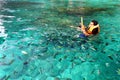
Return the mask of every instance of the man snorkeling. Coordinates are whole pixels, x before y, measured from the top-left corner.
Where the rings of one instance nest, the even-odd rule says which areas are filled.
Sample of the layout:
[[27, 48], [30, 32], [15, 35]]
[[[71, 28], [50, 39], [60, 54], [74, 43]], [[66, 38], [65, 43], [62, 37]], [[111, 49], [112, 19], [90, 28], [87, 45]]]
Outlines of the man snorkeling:
[[79, 30], [80, 28], [83, 34], [80, 34], [79, 37], [86, 37], [91, 35], [95, 35], [99, 33], [100, 31], [100, 27], [97, 21], [95, 20], [93, 20], [89, 23], [88, 28], [85, 27], [83, 23], [83, 21], [82, 19], [79, 27]]

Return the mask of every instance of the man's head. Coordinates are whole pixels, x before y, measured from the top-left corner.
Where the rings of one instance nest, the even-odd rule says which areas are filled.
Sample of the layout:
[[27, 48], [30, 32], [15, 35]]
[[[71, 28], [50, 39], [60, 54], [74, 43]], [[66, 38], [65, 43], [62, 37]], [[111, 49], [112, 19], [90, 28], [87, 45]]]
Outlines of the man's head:
[[95, 26], [99, 23], [95, 20], [90, 21], [92, 22], [94, 26]]
[[92, 20], [89, 25], [89, 30], [88, 31], [93, 34], [97, 34], [99, 31], [99, 25], [97, 21], [96, 20]]
[[98, 22], [96, 20], [92, 20], [89, 25], [89, 27], [98, 25]]

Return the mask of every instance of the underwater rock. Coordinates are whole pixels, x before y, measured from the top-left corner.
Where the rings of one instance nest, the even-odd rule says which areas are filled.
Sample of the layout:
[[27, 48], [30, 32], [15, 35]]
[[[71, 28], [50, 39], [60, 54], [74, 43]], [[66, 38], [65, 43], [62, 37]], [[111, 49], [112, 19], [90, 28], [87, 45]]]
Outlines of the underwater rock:
[[55, 10], [59, 12], [60, 13], [65, 13], [70, 14], [74, 15], [72, 14], [77, 15], [90, 15], [94, 13], [95, 12], [108, 11], [112, 9], [113, 8], [105, 8], [103, 7], [99, 8], [101, 7], [96, 8], [90, 7], [81, 7], [71, 8], [67, 8], [61, 7], [63, 8], [60, 7], [58, 7], [53, 10]]

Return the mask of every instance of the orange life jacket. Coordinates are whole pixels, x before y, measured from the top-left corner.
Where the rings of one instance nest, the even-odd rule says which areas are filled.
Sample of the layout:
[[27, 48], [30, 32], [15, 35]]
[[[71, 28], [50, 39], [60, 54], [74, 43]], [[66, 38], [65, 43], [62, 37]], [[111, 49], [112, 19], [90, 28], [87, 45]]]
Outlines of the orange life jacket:
[[[90, 27], [87, 29], [87, 32], [92, 34], [96, 34], [100, 32], [100, 30], [99, 23], [98, 25]], [[96, 29], [96, 30], [95, 31], [95, 29]]]

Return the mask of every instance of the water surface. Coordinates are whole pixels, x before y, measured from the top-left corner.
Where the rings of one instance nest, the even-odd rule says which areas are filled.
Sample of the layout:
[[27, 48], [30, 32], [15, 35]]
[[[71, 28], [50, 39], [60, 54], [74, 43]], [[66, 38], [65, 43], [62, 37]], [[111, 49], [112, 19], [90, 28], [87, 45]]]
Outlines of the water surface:
[[[105, 0], [101, 1], [97, 0], [78, 0], [47, 0], [13, 0], [1, 1], [0, 2], [0, 80], [58, 80], [120, 80], [120, 36], [119, 38], [120, 33], [119, 29], [120, 29], [120, 1], [118, 0]], [[81, 38], [75, 38], [74, 36], [82, 32], [76, 30], [75, 28], [71, 28], [71, 26], [77, 27], [79, 24], [81, 15], [84, 17], [84, 24], [87, 26], [92, 19], [94, 19], [98, 21], [100, 25], [101, 29], [100, 33], [98, 35], [89, 37], [87, 39]]]

